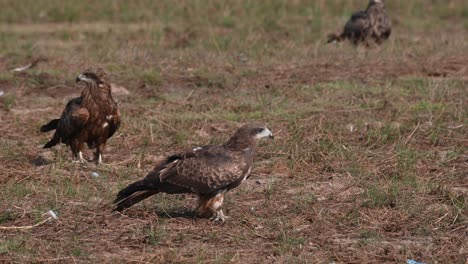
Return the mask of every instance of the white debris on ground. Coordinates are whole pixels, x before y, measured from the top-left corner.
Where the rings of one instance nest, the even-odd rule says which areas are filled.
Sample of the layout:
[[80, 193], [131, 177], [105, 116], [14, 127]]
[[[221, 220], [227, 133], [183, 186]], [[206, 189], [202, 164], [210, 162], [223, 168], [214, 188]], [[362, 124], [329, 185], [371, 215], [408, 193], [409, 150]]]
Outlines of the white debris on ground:
[[54, 219], [58, 219], [58, 217], [56, 213], [54, 211], [50, 210], [43, 215], [47, 215]]
[[12, 69], [12, 71], [17, 72], [21, 72], [26, 70], [32, 67], [33, 65], [34, 64], [30, 63], [29, 64]]
[[356, 129], [356, 128], [354, 124], [349, 124], [348, 123], [347, 128], [352, 134]]

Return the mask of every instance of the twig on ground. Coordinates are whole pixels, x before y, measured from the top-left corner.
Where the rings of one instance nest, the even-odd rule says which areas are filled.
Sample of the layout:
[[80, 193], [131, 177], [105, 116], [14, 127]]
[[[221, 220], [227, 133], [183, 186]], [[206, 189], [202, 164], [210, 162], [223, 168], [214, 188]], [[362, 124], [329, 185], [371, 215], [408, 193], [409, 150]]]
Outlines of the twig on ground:
[[416, 127], [407, 138], [408, 139], [406, 139], [404, 144], [407, 145], [409, 141], [413, 136], [415, 132], [419, 129], [420, 125], [419, 121]]
[[24, 230], [31, 229], [33, 228], [41, 225], [54, 218], [52, 217], [47, 217], [49, 218], [45, 219], [42, 221], [33, 225], [25, 226], [14, 226], [6, 227], [0, 226], [0, 230]]

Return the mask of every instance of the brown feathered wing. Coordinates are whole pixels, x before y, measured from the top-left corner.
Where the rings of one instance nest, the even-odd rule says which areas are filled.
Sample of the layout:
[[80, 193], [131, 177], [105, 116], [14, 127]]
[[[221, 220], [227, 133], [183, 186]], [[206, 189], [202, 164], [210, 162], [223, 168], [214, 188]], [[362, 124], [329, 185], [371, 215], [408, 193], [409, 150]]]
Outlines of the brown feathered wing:
[[345, 25], [342, 33], [338, 35], [336, 34], [329, 34], [327, 38], [327, 43], [335, 42], [335, 41], [339, 42], [348, 39], [355, 44], [363, 40], [368, 37], [370, 30], [370, 22], [369, 17], [366, 11], [359, 11], [354, 13], [353, 13], [351, 17]]
[[43, 148], [49, 148], [61, 142], [68, 144], [70, 140], [74, 138], [78, 134], [79, 134], [87, 122], [89, 117], [89, 111], [85, 108], [81, 107], [82, 97], [78, 97], [73, 99], [68, 102], [60, 118], [61, 119], [55, 119], [40, 128], [42, 132], [46, 132], [51, 130], [56, 129], [55, 133], [53, 137]]
[[121, 123], [120, 118], [120, 112], [117, 108], [115, 111], [115, 113], [109, 120], [108, 118], [109, 128], [108, 138], [112, 137], [119, 128]]
[[378, 44], [382, 43], [382, 42], [390, 37], [392, 29], [392, 24], [390, 19], [387, 15], [385, 11], [386, 10], [381, 9], [380, 10], [376, 10], [376, 12], [372, 14], [371, 15], [373, 23], [372, 30], [372, 37], [376, 42]]
[[350, 19], [345, 25], [343, 33], [344, 37], [349, 39], [355, 44], [366, 39], [368, 35], [371, 28], [370, 22], [368, 14], [364, 11], [360, 11], [353, 14]]

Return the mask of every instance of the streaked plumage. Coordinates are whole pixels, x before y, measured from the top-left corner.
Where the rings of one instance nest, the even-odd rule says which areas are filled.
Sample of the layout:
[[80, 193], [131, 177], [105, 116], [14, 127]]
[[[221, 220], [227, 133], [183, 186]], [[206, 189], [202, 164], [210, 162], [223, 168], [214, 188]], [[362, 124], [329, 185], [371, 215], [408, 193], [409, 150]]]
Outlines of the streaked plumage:
[[41, 132], [47, 132], [55, 129], [54, 137], [44, 145], [44, 148], [50, 148], [61, 142], [70, 146], [74, 160], [81, 162], [85, 162], [82, 153], [82, 149], [85, 142], [91, 148], [96, 148], [95, 159], [98, 164], [102, 162], [102, 154], [105, 148], [107, 140], [116, 132], [120, 125], [120, 113], [115, 102], [112, 97], [110, 82], [106, 73], [100, 68], [91, 68], [86, 70], [76, 78], [76, 82], [85, 84], [80, 97], [72, 99], [68, 102], [60, 118], [52, 120], [47, 124], [41, 127]]
[[217, 220], [223, 221], [225, 217], [221, 209], [224, 197], [224, 193], [240, 185], [250, 174], [252, 166], [257, 140], [266, 137], [273, 137], [272, 132], [265, 127], [254, 123], [240, 127], [231, 138], [224, 145], [208, 145], [170, 156], [160, 162], [156, 166], [145, 178], [130, 185], [119, 192], [114, 202], [116, 206], [115, 210], [120, 211], [133, 205], [148, 197], [161, 192], [170, 194], [183, 193], [196, 193], [199, 197], [197, 211], [200, 217], [213, 217]]
[[357, 45], [361, 43], [369, 44], [368, 41], [371, 40], [380, 45], [384, 40], [388, 39], [391, 33], [391, 22], [386, 12], [385, 7], [384, 0], [370, 0], [368, 5], [365, 11], [360, 11], [353, 13], [350, 19], [346, 24], [341, 34], [329, 34], [327, 43], [338, 41], [337, 42], [347, 39], [350, 40], [353, 44]]

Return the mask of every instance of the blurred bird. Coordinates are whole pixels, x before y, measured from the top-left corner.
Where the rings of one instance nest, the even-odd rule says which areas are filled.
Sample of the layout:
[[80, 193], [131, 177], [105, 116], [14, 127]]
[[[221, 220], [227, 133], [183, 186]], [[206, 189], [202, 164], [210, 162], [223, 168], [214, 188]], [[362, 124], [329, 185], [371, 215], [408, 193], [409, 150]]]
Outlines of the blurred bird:
[[384, 0], [370, 0], [365, 11], [354, 12], [348, 22], [346, 23], [342, 33], [338, 35], [336, 34], [330, 34], [328, 37], [327, 43], [338, 42], [348, 39], [355, 45], [362, 43], [369, 45], [369, 40], [372, 39], [375, 43], [380, 44], [390, 36], [392, 24], [386, 12], [385, 7]]
[[194, 193], [198, 195], [198, 202], [197, 209], [199, 217], [206, 217], [221, 222], [225, 220], [222, 208], [225, 193], [238, 186], [249, 177], [252, 169], [253, 159], [257, 142], [260, 138], [273, 138], [272, 132], [263, 125], [255, 124], [248, 124], [239, 128], [227, 142], [221, 145], [208, 145], [170, 156], [159, 162], [153, 170], [143, 179], [131, 184], [119, 192], [114, 202], [116, 206], [114, 210], [120, 211], [133, 205], [155, 194], [160, 193], [178, 194], [183, 193]]
[[82, 149], [85, 142], [89, 148], [96, 148], [95, 159], [98, 165], [102, 163], [102, 154], [105, 148], [107, 140], [116, 132], [120, 125], [120, 113], [115, 102], [112, 97], [110, 82], [106, 73], [100, 68], [89, 68], [76, 78], [76, 83], [84, 83], [85, 87], [82, 91], [81, 96], [70, 100], [67, 104], [60, 118], [51, 120], [49, 123], [41, 127], [41, 132], [47, 132], [55, 129], [53, 137], [48, 143], [44, 145], [44, 148], [50, 148], [61, 142], [70, 146], [74, 161], [84, 163], [85, 161], [82, 154]]

